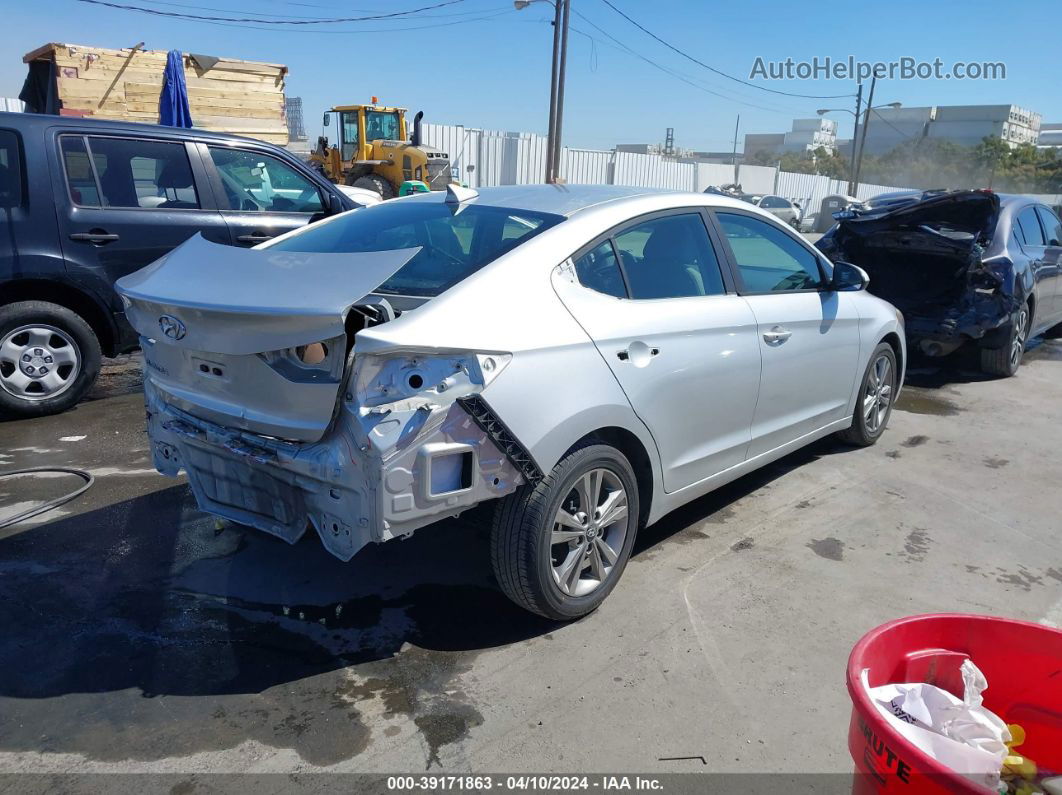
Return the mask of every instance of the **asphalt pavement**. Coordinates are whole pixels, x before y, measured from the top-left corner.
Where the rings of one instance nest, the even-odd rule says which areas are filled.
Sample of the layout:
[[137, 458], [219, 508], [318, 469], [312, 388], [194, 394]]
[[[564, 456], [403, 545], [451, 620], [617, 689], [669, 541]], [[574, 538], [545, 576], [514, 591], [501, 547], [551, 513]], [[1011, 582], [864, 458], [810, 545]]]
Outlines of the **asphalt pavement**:
[[[975, 612], [1062, 624], [1062, 553], [1059, 531], [1061, 341], [1037, 341], [1016, 378], [988, 381], [961, 363], [916, 369], [880, 444], [856, 451], [827, 439], [704, 497], [642, 532], [621, 584], [594, 615], [565, 626], [531, 616], [510, 605], [490, 578], [484, 516], [473, 513], [418, 531], [413, 538], [366, 549], [345, 565], [329, 556], [310, 532], [295, 546], [238, 526], [220, 526], [197, 510], [184, 481], [163, 478], [150, 467], [136, 356], [109, 365], [90, 399], [62, 416], [0, 424], [0, 470], [59, 464], [90, 470], [97, 484], [76, 502], [0, 532], [0, 770], [10, 772], [165, 771], [169, 772], [452, 771], [850, 772], [846, 741], [849, 704], [843, 676], [847, 653], [863, 632], [891, 618], [928, 611]], [[0, 517], [77, 486], [73, 477], [0, 479]]]

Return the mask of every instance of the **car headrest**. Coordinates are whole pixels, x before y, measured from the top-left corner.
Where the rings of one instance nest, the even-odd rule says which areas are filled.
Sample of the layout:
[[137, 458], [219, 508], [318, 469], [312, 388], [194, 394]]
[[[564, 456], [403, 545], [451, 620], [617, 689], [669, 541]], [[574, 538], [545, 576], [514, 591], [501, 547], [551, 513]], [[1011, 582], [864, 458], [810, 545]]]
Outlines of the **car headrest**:
[[675, 219], [659, 223], [646, 241], [643, 250], [643, 259], [650, 261], [674, 261], [686, 263], [696, 262], [698, 258], [698, 246], [692, 235], [688, 222], [683, 219]]
[[158, 187], [164, 189], [184, 189], [193, 186], [193, 177], [188, 164], [179, 160], [170, 160], [162, 169], [157, 179]]

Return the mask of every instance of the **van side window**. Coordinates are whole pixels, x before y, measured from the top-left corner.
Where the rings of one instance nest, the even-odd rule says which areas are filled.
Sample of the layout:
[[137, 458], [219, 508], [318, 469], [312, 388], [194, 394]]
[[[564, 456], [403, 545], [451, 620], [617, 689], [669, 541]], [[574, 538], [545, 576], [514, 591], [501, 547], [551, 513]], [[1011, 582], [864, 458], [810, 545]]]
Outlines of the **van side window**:
[[22, 206], [22, 183], [19, 139], [16, 133], [6, 130], [0, 130], [0, 207], [11, 207]]
[[78, 136], [61, 136], [60, 143], [71, 201], [78, 206], [100, 207], [99, 193], [83, 137]]
[[196, 209], [200, 206], [190, 165], [184, 145], [174, 142], [90, 136], [86, 139], [65, 135], [60, 140], [72, 201], [83, 206], [155, 209]]

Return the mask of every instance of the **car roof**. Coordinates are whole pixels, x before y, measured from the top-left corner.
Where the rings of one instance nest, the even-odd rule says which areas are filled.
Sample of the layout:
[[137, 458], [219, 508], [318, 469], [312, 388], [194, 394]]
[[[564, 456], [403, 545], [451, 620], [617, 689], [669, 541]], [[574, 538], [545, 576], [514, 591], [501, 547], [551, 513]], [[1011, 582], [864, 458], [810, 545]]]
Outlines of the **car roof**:
[[45, 126], [69, 127], [83, 129], [95, 128], [102, 132], [127, 132], [135, 134], [158, 133], [229, 142], [253, 143], [278, 148], [273, 144], [257, 139], [225, 133], [209, 131], [198, 128], [181, 128], [154, 124], [126, 121], [22, 112], [0, 112], [0, 125], [16, 129]]
[[[540, 184], [477, 188], [478, 198], [472, 200], [485, 205], [553, 214], [570, 217], [582, 211], [608, 203], [616, 203], [648, 196], [681, 196], [689, 198], [692, 204], [729, 207], [748, 207], [747, 203], [725, 196], [686, 191], [613, 185], [573, 185]], [[444, 202], [446, 193], [441, 191], [411, 195], [401, 201], [411, 201]]]

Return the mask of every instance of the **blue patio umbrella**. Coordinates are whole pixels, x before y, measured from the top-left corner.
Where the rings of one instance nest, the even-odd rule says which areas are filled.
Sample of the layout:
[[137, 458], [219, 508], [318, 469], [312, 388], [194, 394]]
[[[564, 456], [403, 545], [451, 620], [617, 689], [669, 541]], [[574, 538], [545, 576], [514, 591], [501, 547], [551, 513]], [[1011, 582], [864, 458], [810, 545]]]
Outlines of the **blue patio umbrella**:
[[159, 102], [159, 124], [186, 128], [190, 128], [194, 125], [191, 116], [185, 80], [182, 53], [178, 50], [171, 50], [168, 54], [163, 80], [163, 85]]

